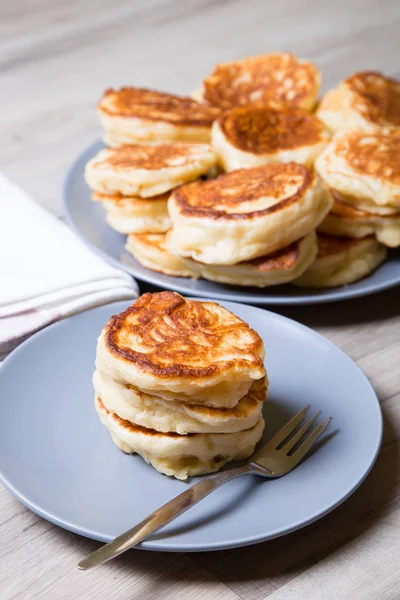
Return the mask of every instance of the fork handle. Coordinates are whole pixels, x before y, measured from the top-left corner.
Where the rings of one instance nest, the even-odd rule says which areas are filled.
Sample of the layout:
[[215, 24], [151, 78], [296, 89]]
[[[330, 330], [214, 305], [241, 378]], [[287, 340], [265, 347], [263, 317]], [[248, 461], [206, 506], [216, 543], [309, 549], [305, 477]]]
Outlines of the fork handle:
[[245, 466], [229, 470], [216, 473], [203, 478], [197, 483], [155, 511], [138, 524], [126, 532], [116, 538], [111, 542], [106, 544], [81, 561], [78, 565], [80, 569], [88, 569], [105, 562], [121, 554], [130, 548], [136, 545], [143, 540], [183, 513], [224, 483], [243, 474], [254, 472], [247, 464]]

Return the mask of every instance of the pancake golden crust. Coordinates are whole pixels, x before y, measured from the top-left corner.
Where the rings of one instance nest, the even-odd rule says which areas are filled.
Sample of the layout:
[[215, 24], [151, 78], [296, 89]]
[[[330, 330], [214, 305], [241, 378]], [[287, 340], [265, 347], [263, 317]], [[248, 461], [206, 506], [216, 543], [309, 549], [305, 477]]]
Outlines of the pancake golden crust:
[[[332, 206], [332, 199], [324, 189], [318, 176], [304, 166], [296, 163], [270, 163], [259, 167], [234, 171], [212, 180], [183, 186], [173, 192], [168, 202], [168, 207], [172, 228], [167, 235], [167, 245], [172, 254], [193, 259], [208, 265], [233, 265], [271, 254], [306, 236], [319, 225]], [[266, 283], [259, 281], [258, 286]]]
[[360, 113], [364, 119], [379, 126], [400, 126], [400, 82], [394, 79], [385, 76], [379, 72], [369, 71], [355, 73], [343, 82], [353, 94], [351, 105], [353, 109]]
[[[107, 326], [105, 337], [108, 350], [119, 358], [133, 362], [138, 369], [151, 373], [155, 376], [172, 377], [208, 377], [219, 371], [235, 366], [239, 371], [241, 367], [259, 370], [263, 370], [261, 354], [263, 346], [261, 338], [245, 323], [225, 309], [222, 320], [219, 313], [211, 309], [218, 304], [188, 300], [173, 292], [160, 292], [154, 294], [146, 293], [122, 313], [111, 318]], [[229, 359], [221, 361], [221, 346], [228, 337], [232, 346]], [[140, 351], [133, 349], [130, 339], [135, 339]]]
[[352, 203], [359, 202], [361, 208], [371, 206], [370, 212], [374, 212], [373, 205], [377, 206], [376, 212], [380, 212], [382, 207], [396, 210], [400, 205], [400, 130], [388, 132], [381, 131], [370, 134], [359, 130], [338, 133], [329, 145], [316, 160], [316, 169], [329, 187], [349, 197]]
[[400, 127], [400, 82], [386, 76], [378, 72], [365, 71], [356, 73], [341, 82], [336, 89], [328, 91], [323, 98], [317, 110], [317, 115], [333, 133], [342, 130], [360, 129], [372, 133], [383, 128], [388, 130]]
[[179, 142], [173, 143], [163, 143], [155, 145], [145, 144], [135, 144], [102, 150], [86, 164], [85, 177], [88, 184], [94, 191], [102, 194], [115, 195], [149, 197], [158, 196], [183, 183], [197, 179], [200, 175], [204, 174], [216, 164], [216, 157], [211, 147], [207, 144], [199, 144]]
[[376, 269], [385, 259], [387, 252], [386, 248], [372, 236], [361, 239], [354, 239], [332, 236], [318, 233], [318, 254], [316, 260], [298, 279], [294, 280], [293, 284], [299, 287], [313, 287], [317, 288], [328, 287], [335, 287], [355, 282], [366, 276]]
[[329, 137], [325, 132], [324, 126], [314, 115], [299, 109], [276, 109], [266, 106], [247, 106], [235, 108], [225, 112], [218, 121], [219, 127], [231, 144], [242, 150], [258, 154], [267, 154], [282, 149], [289, 149], [316, 143]]
[[270, 164], [248, 170], [244, 169], [221, 175], [215, 179], [206, 181], [200, 181], [180, 187], [174, 191], [171, 197], [183, 216], [194, 216], [201, 217], [206, 216], [213, 219], [249, 219], [269, 214], [279, 210], [284, 206], [297, 202], [313, 182], [314, 176], [307, 168], [295, 163], [289, 164]]
[[357, 174], [375, 177], [395, 185], [400, 185], [400, 131], [387, 134], [364, 135], [355, 133], [349, 134], [338, 139], [336, 143], [336, 153], [338, 157], [343, 157], [349, 167]]
[[264, 348], [261, 338], [243, 321], [216, 303], [188, 300], [174, 292], [161, 292], [153, 294], [144, 294], [124, 312], [111, 318], [99, 337], [96, 356], [96, 369], [120, 383], [128, 383], [147, 393], [169, 400], [185, 401], [191, 404], [205, 404], [209, 406], [232, 408], [249, 390], [253, 381], [266, 376], [263, 364]]
[[212, 134], [212, 143], [225, 170], [230, 171], [241, 168], [248, 168], [271, 162], [296, 162], [311, 166], [317, 156], [325, 147], [330, 139], [330, 135], [320, 120], [314, 115], [300, 109], [288, 108], [284, 106], [277, 108], [271, 105], [258, 106], [248, 105], [241, 107], [237, 107], [225, 112], [213, 125]]
[[225, 109], [252, 103], [265, 103], [271, 100], [283, 101], [287, 105], [311, 110], [315, 102], [320, 83], [320, 74], [316, 66], [309, 62], [299, 60], [293, 55], [289, 53], [276, 53], [250, 57], [242, 60], [217, 65], [212, 74], [205, 79], [199, 97], [205, 102]]
[[103, 160], [100, 159], [97, 163], [97, 168], [106, 167], [112, 167], [117, 171], [123, 171], [133, 169], [159, 170], [160, 169], [182, 165], [193, 156], [197, 156], [198, 151], [202, 149], [195, 144], [189, 144], [176, 142], [157, 145], [144, 145], [140, 144], [120, 147], [116, 149], [111, 149], [107, 150]]
[[266, 256], [232, 265], [209, 265], [195, 261], [195, 260], [174, 255], [168, 250], [165, 234], [132, 234], [128, 236], [126, 248], [140, 264], [147, 268], [173, 276], [198, 278], [202, 277], [210, 280], [233, 285], [246, 286], [264, 287], [286, 283], [299, 276], [315, 259], [317, 252], [316, 236], [314, 231], [303, 238], [294, 242], [289, 246]]
[[114, 115], [127, 118], [134, 117], [143, 118], [147, 120], [158, 121], [180, 125], [201, 126], [211, 127], [213, 120], [219, 116], [220, 111], [214, 107], [209, 106], [196, 102], [190, 98], [142, 88], [123, 87], [118, 90], [110, 89], [106, 90], [98, 106], [98, 110], [109, 115]]

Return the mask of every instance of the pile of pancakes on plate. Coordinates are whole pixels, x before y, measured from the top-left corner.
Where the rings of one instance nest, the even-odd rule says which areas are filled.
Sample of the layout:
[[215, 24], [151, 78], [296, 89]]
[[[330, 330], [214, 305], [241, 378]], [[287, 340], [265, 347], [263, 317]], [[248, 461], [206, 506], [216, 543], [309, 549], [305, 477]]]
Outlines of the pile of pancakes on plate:
[[96, 369], [93, 379], [97, 413], [117, 446], [126, 453], [137, 453], [160, 472], [181, 479], [195, 475], [216, 472], [231, 460], [248, 458], [263, 434], [264, 424], [262, 413], [263, 403], [267, 395], [268, 381], [263, 363], [264, 347], [261, 337], [239, 318], [217, 303], [189, 300], [174, 292], [160, 292], [155, 294], [146, 293], [124, 311], [112, 317], [101, 333], [97, 344]]
[[191, 98], [132, 87], [106, 91], [97, 107], [107, 147], [87, 163], [86, 179], [93, 193], [93, 199], [103, 203], [110, 226], [127, 236], [126, 248], [143, 267], [174, 276], [202, 278], [227, 284], [264, 287], [290, 282], [304, 287], [329, 287], [354, 282], [370, 273], [385, 259], [388, 247], [400, 247], [400, 83], [377, 72], [358, 72], [342, 81], [335, 90], [327, 92], [317, 105], [321, 76], [316, 66], [287, 53], [274, 53], [218, 65]]

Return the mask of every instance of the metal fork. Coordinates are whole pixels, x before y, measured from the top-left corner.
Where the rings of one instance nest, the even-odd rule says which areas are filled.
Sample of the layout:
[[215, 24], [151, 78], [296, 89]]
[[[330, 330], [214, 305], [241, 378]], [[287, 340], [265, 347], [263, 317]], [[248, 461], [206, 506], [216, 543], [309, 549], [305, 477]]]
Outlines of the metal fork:
[[303, 458], [322, 434], [332, 419], [329, 418], [309, 432], [311, 427], [319, 416], [320, 412], [308, 420], [297, 430], [299, 426], [303, 421], [311, 405], [307, 405], [284, 425], [277, 433], [252, 456], [244, 466], [216, 473], [203, 478], [197, 483], [181, 494], [155, 511], [141, 522], [109, 543], [103, 546], [81, 561], [78, 565], [80, 569], [88, 569], [105, 562], [121, 554], [146, 538], [183, 513], [217, 488], [228, 481], [239, 476], [247, 474], [254, 474], [269, 478], [277, 478], [290, 472]]

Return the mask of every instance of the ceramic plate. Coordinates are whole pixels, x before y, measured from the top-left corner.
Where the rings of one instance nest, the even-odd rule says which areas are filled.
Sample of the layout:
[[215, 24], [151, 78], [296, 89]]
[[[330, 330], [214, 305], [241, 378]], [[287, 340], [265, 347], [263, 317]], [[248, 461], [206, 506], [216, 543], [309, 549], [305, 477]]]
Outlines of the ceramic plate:
[[[93, 539], [108, 541], [129, 528], [196, 481], [182, 482], [160, 474], [137, 455], [126, 455], [116, 447], [95, 413], [92, 379], [97, 336], [111, 315], [121, 311], [128, 304], [117, 303], [85, 312], [44, 329], [17, 348], [0, 366], [0, 477], [7, 488], [27, 507], [57, 525]], [[270, 437], [294, 413], [308, 403], [334, 419], [318, 448], [296, 469], [282, 479], [266, 480], [255, 477], [245, 477], [230, 481], [141, 545], [144, 549], [168, 551], [200, 551], [237, 547], [267, 540], [293, 531], [316, 520], [338, 506], [358, 487], [373, 465], [381, 443], [382, 421], [378, 400], [368, 380], [352, 360], [330, 342], [313, 331], [282, 316], [257, 308], [222, 301], [224, 306], [246, 321], [261, 334], [267, 350], [266, 366], [270, 382], [270, 394], [265, 406], [266, 427], [264, 440]]]
[[392, 251], [387, 261], [374, 273], [359, 282], [338, 288], [319, 290], [299, 289], [289, 285], [272, 287], [263, 289], [233, 286], [202, 280], [193, 280], [189, 278], [172, 277], [147, 269], [139, 264], [124, 248], [125, 236], [116, 232], [106, 224], [104, 210], [100, 203], [90, 201], [91, 193], [84, 179], [84, 169], [86, 162], [105, 146], [100, 141], [91, 146], [80, 156], [72, 167], [67, 177], [64, 189], [64, 199], [65, 213], [69, 224], [82, 240], [95, 252], [115, 266], [122, 268], [140, 280], [188, 295], [255, 304], [305, 304], [327, 302], [363, 296], [392, 287], [400, 283], [400, 252]]

